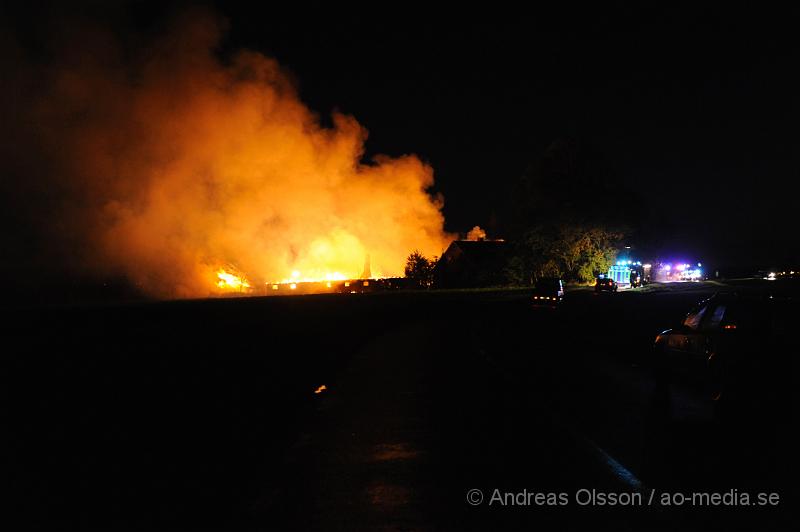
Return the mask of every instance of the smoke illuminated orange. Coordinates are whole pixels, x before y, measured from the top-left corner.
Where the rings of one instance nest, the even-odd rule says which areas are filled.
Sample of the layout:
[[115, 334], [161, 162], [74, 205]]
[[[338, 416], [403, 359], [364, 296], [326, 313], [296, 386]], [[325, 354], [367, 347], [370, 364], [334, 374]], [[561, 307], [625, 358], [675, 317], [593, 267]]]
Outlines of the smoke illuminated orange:
[[[59, 188], [72, 195], [63, 202], [70, 233], [84, 239], [85, 265], [104, 275], [122, 274], [146, 292], [163, 297], [202, 297], [221, 293], [271, 290], [273, 283], [359, 278], [369, 255], [370, 277], [402, 275], [406, 255], [415, 248], [428, 255], [439, 255], [449, 240], [443, 230], [442, 199], [428, 193], [433, 184], [433, 170], [414, 155], [364, 159], [365, 130], [353, 117], [334, 112], [331, 127], [321, 126], [319, 117], [301, 102], [295, 89], [275, 60], [245, 49], [221, 61], [213, 52], [219, 45], [220, 26], [214, 16], [196, 14], [178, 24], [140, 58], [132, 60], [115, 49], [104, 34], [102, 54], [90, 46], [70, 45], [71, 58], [49, 75], [53, 82], [36, 106], [36, 124], [45, 124], [40, 143], [59, 147], [49, 151]], [[236, 264], [235, 274], [219, 264]]]

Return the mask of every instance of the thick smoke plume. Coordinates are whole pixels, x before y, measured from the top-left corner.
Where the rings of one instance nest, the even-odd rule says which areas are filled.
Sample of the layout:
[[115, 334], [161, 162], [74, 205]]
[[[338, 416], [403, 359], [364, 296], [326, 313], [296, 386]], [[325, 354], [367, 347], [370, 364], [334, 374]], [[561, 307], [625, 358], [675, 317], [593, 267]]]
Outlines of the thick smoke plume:
[[465, 240], [472, 241], [486, 240], [486, 232], [479, 226], [474, 226], [468, 233]]
[[219, 268], [243, 274], [254, 287], [292, 277], [359, 276], [369, 254], [372, 275], [400, 275], [409, 249], [436, 256], [446, 245], [440, 199], [429, 196], [433, 170], [413, 155], [362, 162], [367, 131], [352, 117], [334, 113], [332, 127], [321, 126], [319, 118], [302, 103], [293, 84], [274, 59], [246, 50], [226, 55], [223, 62], [216, 52], [222, 33], [218, 18], [196, 13], [173, 27], [165, 36], [132, 44], [101, 30], [83, 28], [64, 36], [71, 44], [41, 64], [33, 63], [11, 42], [5, 42], [13, 78], [4, 91], [4, 118], [15, 127], [3, 151], [10, 183], [3, 184], [6, 201], [24, 200], [6, 222], [36, 227], [27, 251], [100, 276], [123, 275], [147, 293], [163, 297], [207, 296], [216, 292]]

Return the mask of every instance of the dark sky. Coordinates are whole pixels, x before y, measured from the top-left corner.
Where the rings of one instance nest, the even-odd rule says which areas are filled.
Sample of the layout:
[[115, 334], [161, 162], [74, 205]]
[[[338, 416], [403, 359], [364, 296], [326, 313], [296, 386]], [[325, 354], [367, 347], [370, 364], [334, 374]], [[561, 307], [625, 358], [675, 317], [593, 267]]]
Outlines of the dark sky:
[[[603, 6], [587, 11], [577, 4], [554, 8], [509, 5], [471, 10], [462, 3], [443, 10], [406, 2], [320, 9], [313, 5], [276, 9], [272, 3], [217, 2], [213, 5], [230, 23], [222, 53], [245, 46], [274, 57], [294, 75], [303, 100], [326, 120], [333, 109], [351, 114], [370, 131], [368, 153], [416, 154], [434, 166], [437, 190], [444, 195], [447, 230], [462, 232], [507, 216], [514, 183], [556, 138], [569, 137], [603, 155], [620, 186], [639, 191], [648, 226], [643, 233], [658, 252], [727, 263], [768, 265], [800, 260], [795, 185], [800, 169], [797, 128], [798, 62], [796, 30], [797, 13], [748, 9], [676, 7], [671, 3], [643, 7]], [[162, 17], [182, 6], [132, 2], [114, 10], [108, 24], [146, 31], [157, 27]]]
[[475, 224], [485, 225], [493, 211], [502, 221], [513, 183], [556, 137], [570, 136], [603, 155], [618, 177], [620, 187], [637, 187], [663, 253], [692, 254], [741, 263], [796, 259], [798, 248], [795, 183], [800, 166], [797, 153], [796, 110], [798, 57], [792, 13], [725, 10], [717, 8], [676, 10], [672, 5], [633, 9], [607, 8], [584, 11], [578, 6], [524, 13], [514, 10], [437, 13], [410, 8], [378, 16], [368, 11], [340, 13], [321, 18], [271, 16], [268, 9], [255, 16], [251, 5], [231, 6], [225, 1], [219, 8], [231, 18], [231, 45], [257, 48], [277, 58], [296, 74], [303, 99], [322, 114], [336, 108], [352, 114], [371, 131], [368, 149], [389, 154], [416, 153], [434, 165], [438, 189], [445, 195], [448, 229], [464, 232]]
[[451, 231], [466, 231], [475, 224], [485, 225], [493, 212], [502, 219], [513, 183], [555, 138], [569, 136], [601, 153], [616, 173], [619, 186], [638, 188], [661, 252], [694, 254], [739, 263], [797, 260], [799, 247], [795, 184], [800, 168], [797, 127], [798, 59], [794, 13], [712, 8], [678, 10], [670, 5], [632, 9], [619, 7], [584, 11], [578, 6], [524, 13], [513, 10], [436, 13], [404, 8], [378, 17], [369, 11], [336, 13], [320, 18], [271, 16], [268, 9], [255, 16], [251, 6], [222, 3], [219, 9], [231, 19], [231, 45], [255, 47], [277, 58], [296, 74], [303, 99], [322, 114], [336, 108], [356, 116], [370, 131], [369, 150], [392, 154], [415, 152], [435, 167], [438, 190], [444, 194], [446, 220]]

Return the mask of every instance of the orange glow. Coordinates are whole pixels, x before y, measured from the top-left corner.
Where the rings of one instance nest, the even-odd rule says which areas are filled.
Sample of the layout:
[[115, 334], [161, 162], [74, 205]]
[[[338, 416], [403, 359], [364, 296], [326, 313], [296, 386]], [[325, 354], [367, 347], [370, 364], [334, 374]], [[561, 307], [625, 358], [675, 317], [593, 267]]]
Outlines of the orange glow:
[[[453, 237], [443, 231], [442, 198], [430, 192], [434, 184], [433, 169], [414, 155], [365, 157], [366, 130], [354, 117], [336, 112], [324, 118], [301, 102], [295, 85], [276, 60], [248, 49], [227, 51], [224, 62], [218, 58], [225, 22], [198, 9], [166, 26], [168, 32], [144, 44], [142, 57], [132, 57], [128, 42], [104, 33], [102, 61], [92, 47], [70, 47], [69, 61], [52, 67], [49, 84], [36, 94], [36, 127], [41, 129], [40, 142], [52, 159], [52, 188], [68, 194], [51, 225], [80, 242], [72, 248], [86, 251], [76, 261], [99, 277], [124, 276], [144, 292], [159, 297], [203, 297], [229, 292], [263, 293], [279, 284], [356, 279], [402, 276], [407, 254], [415, 249], [428, 256], [439, 255]], [[236, 264], [236, 273], [218, 267], [222, 264]]]
[[482, 240], [486, 239], [486, 233], [483, 229], [478, 226], [474, 226], [468, 233], [465, 240], [474, 241]]
[[319, 394], [327, 390], [327, 386], [323, 384], [316, 389], [314, 393], [317, 394]]
[[216, 273], [219, 280], [216, 282], [218, 288], [228, 291], [235, 291], [242, 292], [251, 288], [249, 283], [245, 278], [230, 273], [221, 268]]
[[291, 277], [275, 282], [278, 284], [285, 284], [305, 282], [323, 282], [327, 281], [329, 286], [331, 281], [342, 281], [348, 278], [339, 272], [321, 272], [317, 270], [310, 275], [304, 275], [298, 270], [291, 271]]
[[724, 329], [731, 330], [735, 329], [738, 327], [734, 324], [729, 324], [724, 326]]

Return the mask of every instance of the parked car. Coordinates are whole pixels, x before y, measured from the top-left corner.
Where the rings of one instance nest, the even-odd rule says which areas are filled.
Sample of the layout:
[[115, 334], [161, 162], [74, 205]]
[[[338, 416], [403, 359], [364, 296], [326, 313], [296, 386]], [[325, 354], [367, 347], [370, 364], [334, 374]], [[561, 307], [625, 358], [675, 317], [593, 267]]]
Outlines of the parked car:
[[617, 282], [612, 279], [608, 278], [597, 278], [595, 285], [595, 292], [617, 292], [618, 288]]
[[564, 300], [564, 291], [563, 280], [556, 278], [543, 278], [536, 282], [533, 292], [532, 299], [534, 306], [540, 306], [555, 307]]
[[779, 412], [789, 404], [789, 393], [793, 389], [795, 344], [789, 340], [789, 327], [797, 323], [798, 315], [797, 302], [790, 299], [756, 294], [747, 296], [731, 293], [716, 295], [699, 303], [677, 325], [658, 334], [655, 339], [653, 361], [657, 402], [668, 416], [676, 415], [676, 406], [686, 411], [703, 412], [719, 421], [742, 421], [755, 419]]

